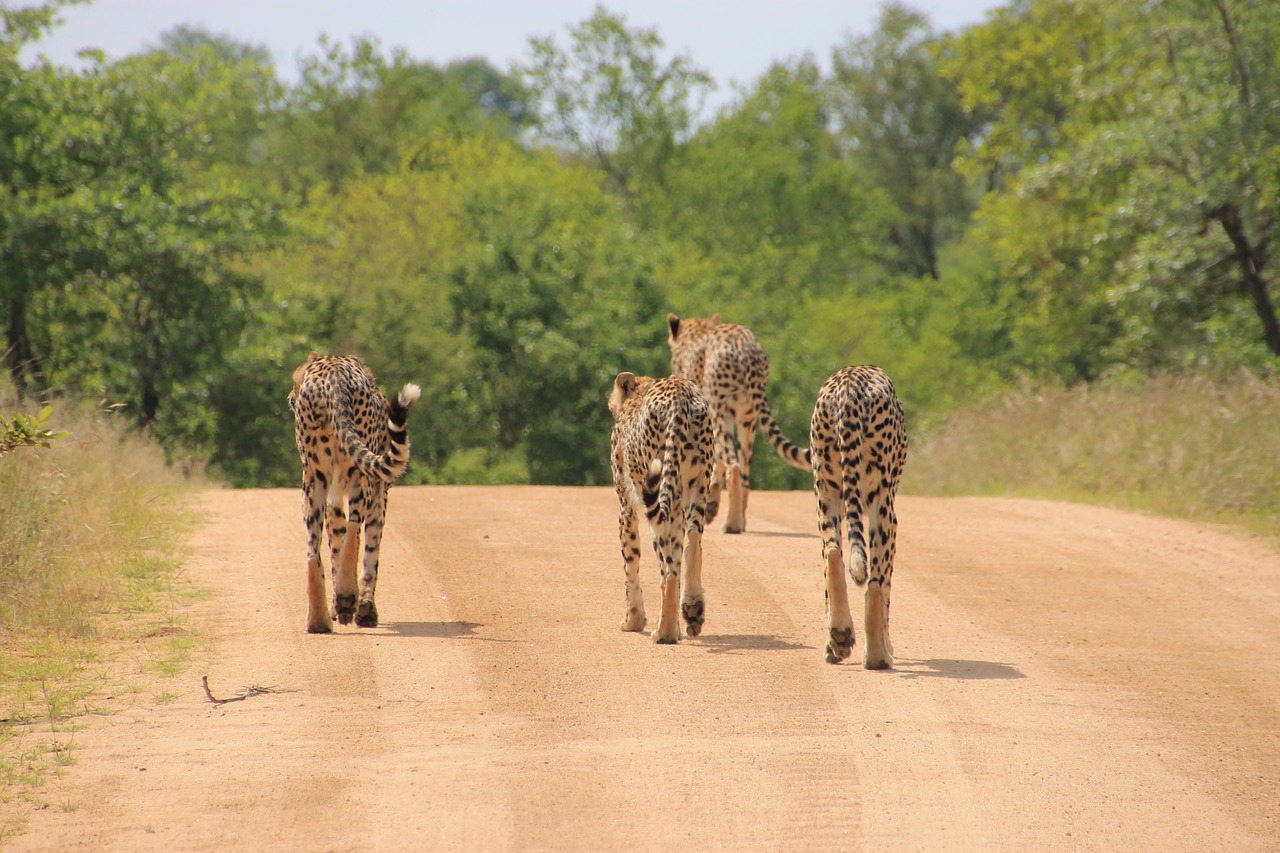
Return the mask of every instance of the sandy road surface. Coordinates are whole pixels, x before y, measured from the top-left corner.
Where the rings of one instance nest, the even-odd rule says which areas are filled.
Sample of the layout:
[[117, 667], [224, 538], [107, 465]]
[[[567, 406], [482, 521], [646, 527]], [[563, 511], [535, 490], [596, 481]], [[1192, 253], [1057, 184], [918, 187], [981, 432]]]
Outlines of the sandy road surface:
[[[167, 705], [143, 699], [76, 734], [78, 763], [47, 798], [73, 807], [36, 812], [9, 849], [124, 851], [587, 850], [1280, 850], [1280, 555], [1267, 543], [1187, 524], [1071, 505], [1003, 500], [900, 499], [901, 533], [892, 609], [897, 668], [886, 673], [824, 663], [821, 564], [809, 494], [753, 493], [747, 535], [707, 534], [705, 575], [709, 605], [704, 636], [670, 648], [619, 630], [624, 594], [611, 489], [395, 488], [379, 586], [380, 628], [306, 636], [299, 496], [292, 490], [206, 493], [197, 500], [209, 519], [194, 535], [188, 575], [214, 593], [200, 608], [210, 641]], [[239, 702], [211, 705], [199, 684], [203, 674], [220, 697], [257, 685], [274, 689]], [[653, 622], [658, 596], [653, 554], [646, 549], [641, 573]]]

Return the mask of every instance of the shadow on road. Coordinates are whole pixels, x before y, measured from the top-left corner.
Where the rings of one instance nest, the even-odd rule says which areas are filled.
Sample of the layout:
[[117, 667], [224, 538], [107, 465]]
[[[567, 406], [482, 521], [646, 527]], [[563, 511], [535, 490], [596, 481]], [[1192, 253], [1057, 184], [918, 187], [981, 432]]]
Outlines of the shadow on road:
[[791, 538], [804, 539], [819, 539], [819, 533], [805, 533], [790, 531], [758, 531], [748, 530], [743, 535], [747, 537]]
[[453, 639], [459, 638], [476, 637], [475, 630], [482, 626], [478, 623], [473, 623], [462, 621], [450, 622], [393, 622], [383, 623], [382, 627], [392, 634], [405, 637]]
[[812, 649], [811, 646], [787, 642], [771, 635], [719, 635], [711, 634], [701, 636], [691, 641], [707, 647], [710, 652], [718, 654], [727, 654], [754, 651], [784, 651]]
[[920, 660], [899, 659], [895, 660], [894, 669], [898, 674], [908, 678], [928, 677], [979, 680], [1019, 679], [1027, 677], [1013, 666], [1008, 664], [983, 661], [944, 659]]

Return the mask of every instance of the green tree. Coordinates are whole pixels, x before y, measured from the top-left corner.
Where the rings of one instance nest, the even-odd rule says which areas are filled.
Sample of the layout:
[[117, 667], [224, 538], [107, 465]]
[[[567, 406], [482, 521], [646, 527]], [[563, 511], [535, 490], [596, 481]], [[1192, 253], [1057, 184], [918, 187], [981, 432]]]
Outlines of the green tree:
[[262, 69], [269, 70], [275, 66], [270, 49], [264, 44], [255, 44], [242, 41], [226, 34], [214, 33], [203, 27], [181, 24], [161, 34], [156, 45], [156, 49], [172, 54], [176, 57], [190, 61], [200, 60], [202, 51], [212, 51], [216, 57], [224, 63], [234, 65], [244, 62], [250, 62]]
[[32, 213], [40, 203], [36, 197], [41, 187], [50, 187], [44, 192], [64, 196], [75, 190], [74, 177], [62, 150], [44, 143], [45, 130], [63, 108], [60, 99], [65, 92], [65, 75], [43, 61], [31, 68], [22, 67], [19, 55], [23, 48], [37, 41], [55, 25], [57, 13], [67, 2], [50, 2], [28, 7], [0, 6], [0, 211], [0, 311], [4, 315], [5, 345], [2, 359], [20, 397], [32, 382], [43, 386], [45, 379], [41, 358], [33, 344], [28, 323], [28, 302], [48, 278], [58, 272], [51, 253], [57, 248], [57, 225]]
[[684, 146], [670, 168], [661, 207], [654, 223], [670, 242], [687, 247], [682, 261], [670, 270], [672, 293], [688, 293], [694, 311], [719, 311], [732, 304], [736, 322], [776, 324], [789, 317], [801, 294], [873, 288], [884, 280], [884, 263], [895, 254], [882, 238], [894, 209], [854, 166], [829, 129], [830, 115], [823, 98], [821, 73], [812, 59], [774, 66], [761, 77], [754, 89]]
[[463, 151], [471, 161], [460, 178], [458, 215], [465, 253], [451, 275], [450, 300], [457, 331], [466, 338], [473, 353], [471, 369], [458, 392], [477, 408], [480, 430], [468, 438], [471, 446], [522, 456], [531, 483], [597, 484], [609, 481], [608, 448], [610, 421], [606, 403], [611, 381], [619, 371], [666, 374], [662, 349], [662, 306], [651, 262], [593, 173], [582, 168], [559, 166], [550, 154], [525, 155], [510, 148]]
[[[256, 396], [247, 398], [235, 382], [226, 386], [224, 400], [243, 412], [242, 419], [263, 419], [261, 430], [228, 433], [213, 457], [239, 483], [296, 481], [297, 472], [289, 415], [283, 404], [292, 370], [312, 349], [364, 357], [386, 389], [412, 380], [423, 388], [423, 399], [411, 414], [412, 462], [405, 483], [432, 478], [465, 438], [477, 432], [476, 416], [458, 390], [471, 362], [465, 341], [450, 328], [449, 273], [459, 262], [464, 249], [456, 214], [455, 171], [448, 163], [456, 144], [437, 133], [428, 159], [437, 165], [433, 170], [402, 169], [394, 173], [349, 179], [336, 193], [315, 192], [297, 218], [307, 238], [255, 258], [252, 269], [267, 283], [269, 298], [248, 346], [232, 356], [236, 372], [262, 379], [251, 386]], [[431, 429], [436, 420], [450, 422], [450, 429]]]
[[661, 183], [663, 168], [676, 146], [690, 134], [701, 97], [713, 83], [708, 74], [683, 55], [664, 62], [660, 56], [664, 44], [654, 29], [627, 27], [625, 17], [612, 14], [599, 5], [591, 18], [570, 29], [570, 48], [564, 49], [550, 36], [531, 39], [532, 61], [521, 70], [537, 109], [539, 130], [551, 142], [578, 155], [604, 171], [619, 191], [631, 195], [636, 181]]
[[519, 84], [480, 59], [464, 59], [445, 68], [413, 61], [404, 49], [395, 49], [385, 56], [377, 40], [363, 35], [352, 40], [350, 47], [322, 37], [318, 54], [302, 58], [300, 65], [301, 80], [286, 93], [281, 109], [275, 115], [264, 158], [287, 190], [305, 194], [318, 187], [336, 191], [345, 180], [367, 174], [388, 174], [416, 157], [423, 140], [439, 129], [461, 137], [482, 132], [511, 138], [528, 119], [525, 95]]
[[160, 52], [92, 66], [85, 73], [62, 78], [66, 95], [59, 113], [44, 125], [39, 143], [65, 153], [64, 175], [47, 176], [29, 188], [26, 225], [32, 248], [54, 270], [27, 308], [41, 320], [33, 341], [49, 366], [49, 381], [64, 387], [105, 392], [128, 401], [138, 422], [166, 440], [206, 445], [211, 429], [205, 396], [209, 376], [217, 371], [252, 317], [257, 283], [238, 266], [245, 254], [279, 237], [282, 227], [277, 201], [218, 164], [214, 153], [240, 125], [234, 113], [259, 106], [239, 100], [243, 92], [258, 89], [231, 85], [241, 75], [257, 75], [253, 64], [193, 63]]
[[[1070, 379], [1088, 379], [1123, 365], [1147, 369], [1185, 365], [1259, 364], [1280, 353], [1280, 336], [1266, 264], [1276, 225], [1278, 118], [1270, 107], [1280, 86], [1274, 45], [1280, 33], [1280, 11], [1272, 3], [1180, 0], [1138, 6], [1113, 0], [1073, 4], [1041, 0], [962, 36], [953, 70], [974, 106], [993, 110], [993, 121], [976, 150], [977, 161], [999, 165], [1005, 181], [985, 201], [978, 221], [1002, 268], [1006, 305], [1015, 317], [1010, 338], [1028, 368]], [[1052, 122], [1028, 122], [1029, 105], [1053, 103]], [[996, 41], [1005, 46], [998, 62], [985, 51]], [[1026, 127], [1046, 128], [1039, 135], [1017, 132]], [[1005, 92], [993, 102], [992, 88]]]
[[973, 151], [960, 152], [959, 165], [967, 174], [984, 177], [989, 190], [1054, 150], [1064, 139], [1064, 126], [1077, 104], [1074, 96], [1085, 75], [1090, 74], [1106, 32], [1104, 19], [1097, 13], [1101, 0], [1014, 0], [990, 12], [986, 23], [966, 29], [944, 41], [939, 50], [939, 72], [954, 83], [965, 109], [981, 129]]
[[975, 203], [965, 180], [952, 166], [959, 144], [977, 131], [977, 124], [963, 108], [954, 86], [939, 74], [935, 56], [941, 46], [926, 17], [897, 2], [885, 3], [874, 33], [864, 37], [849, 37], [833, 51], [833, 75], [829, 90], [838, 122], [840, 139], [858, 166], [902, 213], [890, 227], [891, 240], [899, 251], [899, 265], [908, 274], [939, 278], [939, 249], [945, 239], [958, 237]]

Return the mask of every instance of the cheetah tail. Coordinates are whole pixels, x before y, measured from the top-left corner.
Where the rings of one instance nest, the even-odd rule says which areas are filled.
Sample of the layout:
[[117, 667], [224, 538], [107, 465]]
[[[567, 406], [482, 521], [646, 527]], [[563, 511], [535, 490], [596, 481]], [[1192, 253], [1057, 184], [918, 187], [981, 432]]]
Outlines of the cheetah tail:
[[650, 461], [647, 475], [641, 490], [641, 499], [646, 511], [646, 516], [652, 521], [656, 521], [660, 514], [660, 497], [663, 468], [663, 458], [655, 458]]
[[347, 402], [343, 398], [336, 401], [335, 426], [339, 438], [355, 466], [365, 476], [378, 479], [389, 484], [399, 477], [407, 466], [409, 455], [409, 444], [406, 431], [406, 424], [409, 408], [420, 395], [419, 387], [408, 383], [395, 398], [388, 400], [389, 408], [387, 426], [390, 447], [380, 455], [374, 454], [352, 419]]
[[377, 475], [385, 482], [391, 483], [401, 475], [407, 466], [409, 458], [409, 442], [406, 429], [409, 410], [421, 394], [420, 386], [408, 382], [395, 397], [389, 400], [388, 428], [391, 447], [379, 460]]
[[811, 471], [811, 449], [797, 446], [784, 435], [774, 418], [764, 395], [760, 394], [756, 399], [759, 422], [770, 444], [782, 459], [795, 468], [806, 471]]

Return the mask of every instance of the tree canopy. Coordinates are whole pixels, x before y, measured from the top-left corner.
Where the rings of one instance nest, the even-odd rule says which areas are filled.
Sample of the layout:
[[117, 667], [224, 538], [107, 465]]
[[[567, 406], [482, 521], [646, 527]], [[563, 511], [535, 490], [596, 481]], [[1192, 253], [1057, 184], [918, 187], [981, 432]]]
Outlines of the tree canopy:
[[[319, 41], [292, 83], [279, 80], [266, 48], [185, 24], [136, 55], [71, 69], [19, 57], [55, 24], [62, 2], [0, 8], [0, 311], [4, 367], [21, 394], [79, 396], [118, 403], [177, 455], [202, 457], [237, 486], [293, 483], [297, 466], [285, 400], [292, 368], [313, 349], [362, 355], [388, 387], [415, 380], [425, 396], [410, 420], [415, 454], [407, 482], [601, 483], [607, 478], [608, 388], [617, 371], [666, 374], [665, 314], [719, 315], [754, 328], [770, 355], [769, 400], [785, 432], [803, 437], [818, 385], [839, 366], [876, 362], [893, 376], [913, 426], [944, 416], [962, 401], [1026, 379], [1083, 382], [1130, 372], [1249, 369], [1273, 376], [1280, 346], [1270, 259], [1280, 198], [1280, 6], [1267, 0], [1011, 0], [974, 27], [941, 33], [906, 2], [886, 2], [871, 33], [833, 33], [829, 64], [805, 56], [780, 59], [710, 116], [701, 107], [715, 81], [689, 56], [668, 51], [659, 33], [602, 8], [560, 34], [533, 34], [525, 61], [504, 72], [479, 56], [439, 66], [367, 37]], [[759, 452], [757, 485], [804, 487], [803, 475]]]

